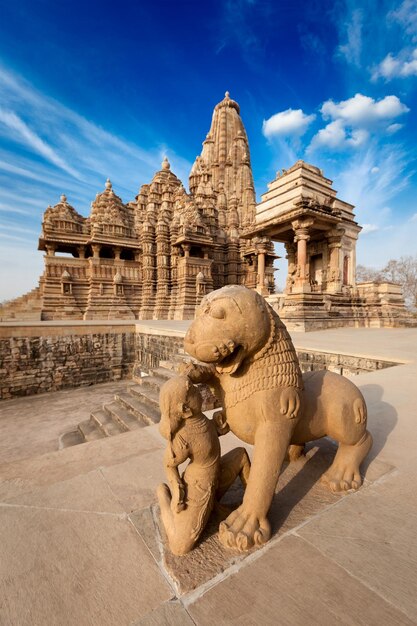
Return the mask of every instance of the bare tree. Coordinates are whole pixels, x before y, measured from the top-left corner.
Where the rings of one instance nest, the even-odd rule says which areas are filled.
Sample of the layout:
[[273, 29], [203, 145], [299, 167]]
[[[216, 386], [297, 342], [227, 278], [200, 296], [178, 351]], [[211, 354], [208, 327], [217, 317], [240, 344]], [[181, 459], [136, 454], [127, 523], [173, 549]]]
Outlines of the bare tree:
[[381, 270], [378, 270], [374, 268], [361, 265], [357, 265], [356, 270], [356, 280], [358, 283], [367, 282], [382, 282], [383, 278]]

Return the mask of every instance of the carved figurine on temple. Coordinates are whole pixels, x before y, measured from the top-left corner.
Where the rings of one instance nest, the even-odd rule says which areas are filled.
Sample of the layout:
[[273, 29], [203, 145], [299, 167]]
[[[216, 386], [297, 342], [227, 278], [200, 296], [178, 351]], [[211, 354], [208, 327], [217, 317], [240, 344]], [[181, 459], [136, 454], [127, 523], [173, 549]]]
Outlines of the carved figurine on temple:
[[[158, 488], [157, 492], [161, 513], [161, 517], [168, 539], [171, 551], [177, 555], [184, 555], [192, 549], [200, 537], [214, 506], [239, 476], [245, 488], [250, 470], [250, 462], [246, 451], [243, 447], [235, 448], [221, 458], [219, 436], [225, 434], [229, 429], [220, 410], [211, 421], [202, 412], [202, 397], [197, 387], [191, 383], [187, 376], [181, 375], [168, 380], [161, 389], [160, 396], [161, 417], [160, 432], [168, 441], [164, 459], [164, 464], [169, 485], [163, 483]], [[185, 472], [180, 475], [179, 466], [189, 459]]]
[[367, 414], [365, 402], [359, 390], [346, 378], [327, 371], [310, 372], [302, 376], [295, 350], [287, 331], [278, 316], [259, 294], [242, 286], [231, 285], [213, 292], [203, 299], [185, 338], [185, 348], [188, 353], [207, 365], [190, 364], [187, 374], [193, 382], [207, 382], [215, 388], [231, 431], [248, 444], [254, 444], [254, 453], [250, 475], [242, 505], [234, 511], [220, 524], [219, 535], [223, 545], [243, 551], [264, 543], [270, 538], [271, 530], [267, 517], [283, 461], [289, 446], [291, 460], [302, 454], [304, 443], [328, 435], [340, 443], [333, 463], [323, 478], [333, 491], [356, 489], [361, 485], [360, 465], [372, 445], [372, 437], [366, 429]]

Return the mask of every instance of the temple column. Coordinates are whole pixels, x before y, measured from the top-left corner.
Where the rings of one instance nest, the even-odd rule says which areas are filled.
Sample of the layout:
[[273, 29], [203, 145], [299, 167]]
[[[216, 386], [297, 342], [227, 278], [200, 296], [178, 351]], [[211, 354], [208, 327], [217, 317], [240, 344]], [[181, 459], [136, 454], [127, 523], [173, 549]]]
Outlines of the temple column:
[[92, 244], [93, 259], [94, 258], [99, 258], [100, 254], [101, 246], [100, 244]]
[[268, 282], [266, 279], [266, 256], [268, 253], [268, 249], [265, 247], [270, 240], [264, 238], [259, 240], [258, 241], [256, 246], [257, 256], [257, 282], [256, 291], [262, 295], [265, 296], [269, 295], [269, 291], [266, 285]]
[[121, 248], [119, 247], [113, 247], [114, 255], [115, 260], [120, 260], [121, 250]]
[[55, 244], [46, 244], [45, 249], [46, 247], [47, 255], [48, 256], [55, 256], [56, 246]]
[[286, 258], [288, 262], [288, 267], [286, 280], [285, 293], [287, 294], [291, 293], [295, 281], [296, 271], [296, 267], [295, 252], [296, 248], [293, 243], [286, 243], [285, 248], [287, 253]]
[[296, 268], [293, 292], [303, 293], [310, 292], [311, 288], [309, 280], [309, 273], [307, 265], [307, 243], [310, 238], [309, 231], [314, 222], [311, 220], [297, 220], [291, 223], [295, 234], [294, 241], [297, 245], [297, 264]]
[[80, 259], [85, 259], [85, 252], [86, 254], [85, 246], [82, 245], [77, 247], [78, 254]]
[[337, 230], [335, 229], [330, 231], [327, 236], [329, 253], [329, 269], [328, 276], [327, 291], [331, 293], [336, 293], [341, 291], [342, 283], [342, 276], [340, 250], [342, 245], [341, 240], [344, 233], [342, 229]]

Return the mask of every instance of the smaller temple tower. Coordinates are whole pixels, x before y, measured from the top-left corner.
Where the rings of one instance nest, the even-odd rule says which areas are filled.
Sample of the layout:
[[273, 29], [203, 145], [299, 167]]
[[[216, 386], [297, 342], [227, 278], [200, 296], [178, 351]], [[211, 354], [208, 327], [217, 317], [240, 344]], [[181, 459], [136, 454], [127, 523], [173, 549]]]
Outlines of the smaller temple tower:
[[[367, 318], [380, 318], [380, 326], [386, 322], [390, 325], [392, 316], [404, 311], [401, 294], [394, 285], [389, 289], [383, 287], [381, 294], [389, 292], [391, 300], [388, 307], [387, 296], [381, 297], [380, 306], [374, 300], [372, 308], [363, 290], [355, 281], [356, 255], [356, 244], [361, 228], [356, 221], [352, 205], [338, 198], [337, 193], [332, 187], [332, 181], [325, 177], [319, 168], [299, 160], [289, 169], [277, 173], [277, 178], [268, 185], [268, 191], [262, 195], [262, 201], [257, 205], [255, 223], [244, 231], [243, 236], [253, 241], [265, 239], [284, 243], [287, 254], [288, 270], [284, 295], [270, 298], [279, 309], [280, 315], [290, 329], [308, 330], [352, 324], [363, 324]], [[264, 264], [262, 252], [258, 251], [258, 266], [262, 274]]]

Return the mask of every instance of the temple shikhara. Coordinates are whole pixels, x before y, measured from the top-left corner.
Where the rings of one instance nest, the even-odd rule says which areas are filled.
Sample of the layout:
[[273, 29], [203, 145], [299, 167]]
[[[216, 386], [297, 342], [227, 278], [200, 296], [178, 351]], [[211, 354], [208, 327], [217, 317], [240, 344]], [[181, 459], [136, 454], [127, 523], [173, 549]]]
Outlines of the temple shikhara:
[[[209, 131], [190, 172], [188, 192], [174, 173], [166, 157], [150, 183], [142, 185], [137, 196], [125, 204], [115, 191], [110, 180], [92, 202], [90, 215], [84, 218], [62, 194], [59, 203], [45, 210], [38, 249], [44, 251], [45, 268], [37, 289], [1, 307], [0, 316], [2, 320], [119, 319], [191, 319], [204, 294], [228, 284], [241, 284], [257, 290], [271, 302], [288, 325], [303, 330], [350, 324], [390, 325], [405, 311], [400, 287], [389, 283], [355, 285], [355, 247], [360, 230], [351, 205], [338, 198], [330, 180], [318, 168], [301, 161], [279, 173], [257, 205], [247, 136], [240, 114], [239, 105], [226, 93], [224, 99], [215, 106]], [[284, 294], [274, 294], [274, 242], [285, 243], [288, 270]]]

